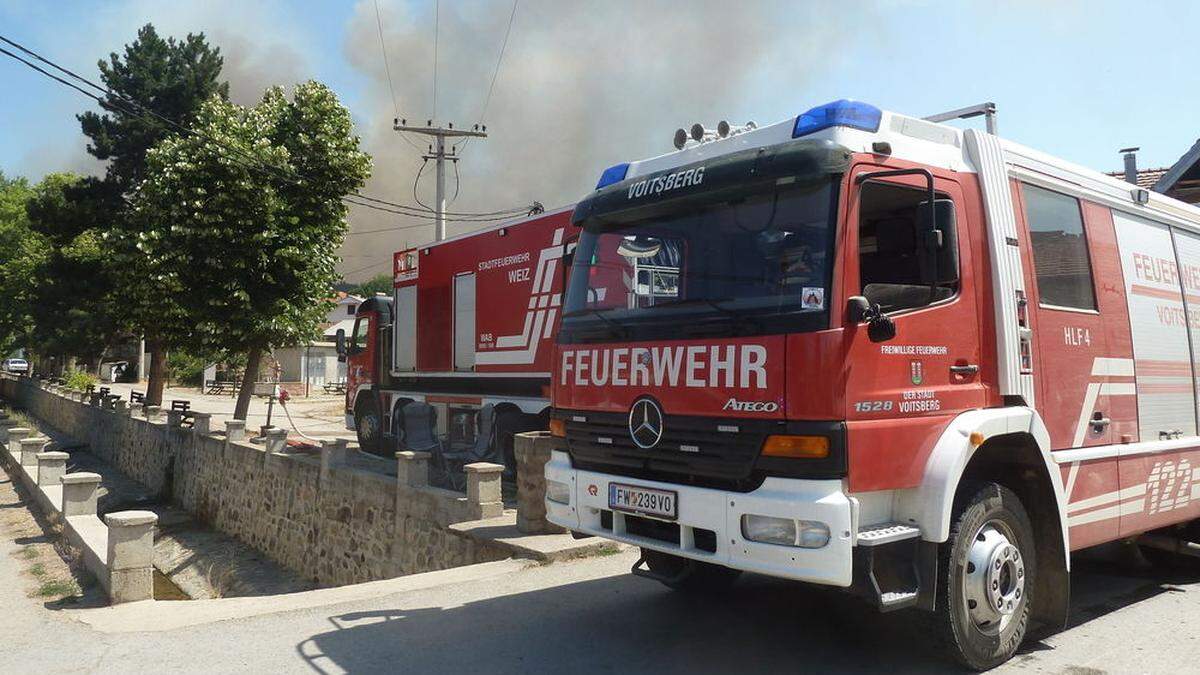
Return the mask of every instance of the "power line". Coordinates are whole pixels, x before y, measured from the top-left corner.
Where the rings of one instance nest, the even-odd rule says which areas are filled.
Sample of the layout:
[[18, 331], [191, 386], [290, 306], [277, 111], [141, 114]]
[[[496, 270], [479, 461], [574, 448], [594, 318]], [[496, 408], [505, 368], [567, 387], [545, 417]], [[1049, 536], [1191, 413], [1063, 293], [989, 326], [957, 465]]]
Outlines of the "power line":
[[[103, 108], [133, 116], [144, 120], [149, 115], [181, 133], [192, 135], [205, 140], [220, 148], [237, 154], [257, 164], [253, 166], [234, 161], [240, 166], [269, 173], [286, 181], [296, 184], [307, 178], [292, 169], [273, 166], [235, 146], [225, 144], [207, 135], [189, 128], [148, 108], [137, 101], [113, 91], [51, 61], [18, 43], [0, 35], [0, 40], [63, 73], [117, 100], [134, 107], [133, 111], [81, 88], [73, 83], [59, 77], [7, 50], [0, 48], [0, 52], [36, 71], [93, 99]], [[363, 200], [400, 209], [394, 212], [416, 218], [436, 219], [436, 215], [427, 207], [420, 208], [372, 197], [355, 190], [353, 196]], [[498, 213], [445, 212], [446, 215], [463, 216], [467, 218]], [[358, 203], [358, 205], [374, 208], [367, 204]], [[348, 202], [350, 195], [341, 198]], [[286, 171], [292, 175], [285, 175], [282, 171]]]
[[481, 111], [478, 122], [483, 123], [486, 113], [497, 79], [501, 66], [519, 2], [519, 0], [514, 0], [510, 16], [501, 46], [496, 65]]
[[[399, 108], [393, 81], [390, 71], [390, 62], [387, 53], [381, 16], [378, 0], [374, 0], [375, 13], [377, 20], [377, 26], [385, 72], [392, 101], [395, 115], [399, 117]], [[421, 148], [406, 135], [402, 134], [401, 137], [412, 147], [419, 152], [423, 152]]]
[[[491, 99], [505, 53], [508, 40], [511, 32], [518, 6], [520, 0], [514, 0], [507, 26], [501, 45], [497, 61], [481, 111], [477, 122], [482, 125]], [[462, 141], [459, 145], [454, 148], [457, 154], [461, 156], [462, 152], [469, 143], [470, 136]]]

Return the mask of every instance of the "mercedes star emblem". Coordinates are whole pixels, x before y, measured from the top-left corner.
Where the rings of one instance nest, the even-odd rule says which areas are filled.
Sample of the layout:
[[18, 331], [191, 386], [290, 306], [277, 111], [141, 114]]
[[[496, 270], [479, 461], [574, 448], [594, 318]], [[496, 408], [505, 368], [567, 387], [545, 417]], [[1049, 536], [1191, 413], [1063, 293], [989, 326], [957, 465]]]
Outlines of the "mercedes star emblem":
[[644, 397], [635, 402], [631, 408], [629, 416], [628, 425], [631, 438], [636, 445], [643, 449], [650, 449], [657, 445], [662, 437], [664, 429], [662, 409], [652, 400]]

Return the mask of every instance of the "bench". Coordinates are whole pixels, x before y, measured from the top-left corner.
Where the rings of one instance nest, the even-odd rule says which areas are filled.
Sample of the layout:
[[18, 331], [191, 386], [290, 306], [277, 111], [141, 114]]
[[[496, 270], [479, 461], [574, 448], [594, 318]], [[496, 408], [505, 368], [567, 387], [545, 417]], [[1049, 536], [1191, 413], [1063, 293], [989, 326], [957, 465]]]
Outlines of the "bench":
[[131, 391], [130, 396], [131, 402], [145, 404], [145, 394], [141, 392]]
[[186, 400], [171, 400], [171, 410], [174, 411], [188, 412], [190, 409], [190, 402]]
[[323, 386], [324, 391], [328, 394], [332, 394], [336, 393], [345, 394], [347, 385], [345, 381], [341, 381], [337, 382], [325, 383]]
[[236, 381], [228, 380], [205, 380], [204, 392], [211, 395], [220, 394], [236, 394], [240, 388], [240, 384]]

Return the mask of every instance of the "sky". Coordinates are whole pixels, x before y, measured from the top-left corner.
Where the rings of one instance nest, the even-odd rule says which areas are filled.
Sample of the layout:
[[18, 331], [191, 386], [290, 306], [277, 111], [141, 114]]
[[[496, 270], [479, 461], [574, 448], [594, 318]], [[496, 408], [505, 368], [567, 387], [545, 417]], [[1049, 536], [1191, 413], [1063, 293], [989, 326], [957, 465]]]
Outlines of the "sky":
[[[1120, 147], [1140, 146], [1139, 167], [1169, 166], [1199, 138], [1193, 26], [1200, 17], [1200, 3], [1009, 0], [1005, 2], [711, 0], [519, 0], [502, 61], [498, 58], [513, 5], [507, 0], [254, 0], [172, 0], [38, 1], [0, 0], [0, 33], [91, 79], [98, 79], [97, 61], [133, 40], [139, 26], [152, 22], [163, 36], [203, 32], [222, 52], [234, 102], [253, 105], [267, 86], [316, 79], [327, 83], [351, 111], [364, 148], [374, 157], [374, 171], [364, 193], [404, 204], [420, 201], [433, 202], [432, 166], [421, 172], [420, 141], [391, 130], [393, 117], [488, 126], [489, 138], [462, 147], [455, 212], [491, 212], [540, 201], [549, 208], [570, 204], [591, 189], [605, 166], [670, 152], [673, 131], [696, 122], [776, 122], [833, 99], [852, 98], [918, 117], [985, 101], [996, 102], [1000, 135], [1099, 170], [1121, 170]], [[89, 156], [75, 116], [91, 101], [0, 54], [0, 172], [37, 179], [52, 171], [103, 172], [103, 165]], [[432, 241], [433, 229], [423, 220], [353, 208], [340, 270], [353, 281], [389, 271], [391, 251]], [[479, 223], [449, 223], [451, 236], [478, 227]], [[381, 31], [391, 73], [390, 86], [381, 47]]]

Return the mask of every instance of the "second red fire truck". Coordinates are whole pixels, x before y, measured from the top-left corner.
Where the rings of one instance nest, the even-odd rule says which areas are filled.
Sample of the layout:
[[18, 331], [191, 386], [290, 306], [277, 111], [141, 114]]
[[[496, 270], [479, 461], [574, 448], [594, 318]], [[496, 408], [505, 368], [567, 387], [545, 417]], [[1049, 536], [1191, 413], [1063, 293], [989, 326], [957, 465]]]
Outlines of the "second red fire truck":
[[679, 588], [728, 584], [741, 570], [858, 590], [886, 610], [910, 607], [931, 611], [935, 630], [965, 665], [983, 669], [1009, 659], [1034, 625], [1061, 629], [1067, 613], [1071, 552], [1114, 540], [1134, 540], [1156, 561], [1197, 549], [1200, 494], [1197, 387], [1200, 317], [1200, 209], [979, 131], [962, 129], [839, 100], [775, 124], [692, 145], [672, 154], [611, 167], [574, 210], [559, 244], [572, 265], [552, 367], [552, 432], [561, 439], [546, 469], [549, 519], [574, 531], [634, 544], [644, 552], [634, 571]]

